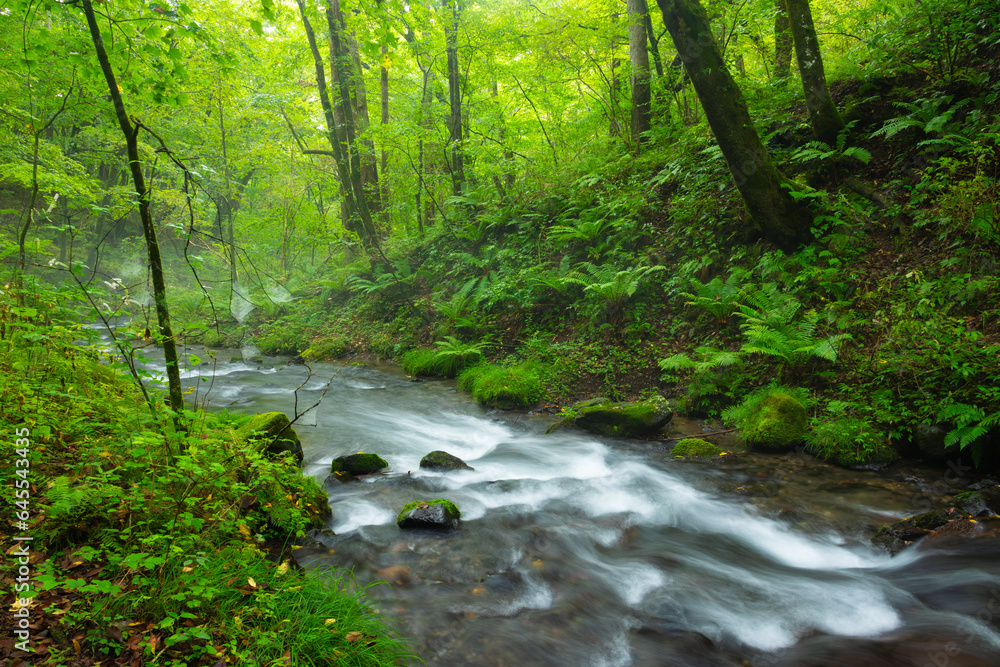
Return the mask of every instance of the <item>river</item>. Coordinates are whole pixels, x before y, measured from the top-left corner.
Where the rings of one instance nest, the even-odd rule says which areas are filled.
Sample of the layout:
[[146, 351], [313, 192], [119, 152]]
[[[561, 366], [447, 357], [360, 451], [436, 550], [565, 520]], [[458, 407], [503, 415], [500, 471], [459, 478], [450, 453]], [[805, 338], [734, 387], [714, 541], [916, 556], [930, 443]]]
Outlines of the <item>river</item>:
[[[390, 579], [394, 583], [369, 587], [389, 621], [429, 665], [564, 666], [677, 665], [963, 667], [1000, 665], [1000, 539], [943, 540], [891, 556], [868, 543], [875, 528], [919, 510], [934, 493], [941, 493], [944, 471], [900, 466], [885, 472], [849, 472], [800, 454], [748, 455], [720, 464], [670, 459], [668, 443], [606, 439], [568, 429], [545, 435], [553, 417], [483, 410], [447, 381], [412, 382], [396, 368], [317, 363], [310, 370], [273, 357], [249, 365], [216, 350], [217, 364], [202, 350], [189, 348], [206, 363], [183, 370], [195, 400], [210, 407], [251, 412], [305, 410], [329, 387], [321, 405], [295, 424], [305, 449], [304, 471], [325, 484], [333, 511], [327, 530], [296, 552], [298, 562], [319, 574], [328, 567], [352, 569], [359, 586]], [[405, 502], [440, 497], [454, 501], [462, 512], [461, 529], [448, 534], [400, 531], [394, 519]], [[378, 453], [390, 463], [390, 473], [347, 484], [326, 479], [333, 457], [360, 451]], [[421, 471], [419, 459], [432, 450], [444, 450], [465, 460], [475, 470], [443, 473]], [[680, 423], [691, 432], [701, 425]]]

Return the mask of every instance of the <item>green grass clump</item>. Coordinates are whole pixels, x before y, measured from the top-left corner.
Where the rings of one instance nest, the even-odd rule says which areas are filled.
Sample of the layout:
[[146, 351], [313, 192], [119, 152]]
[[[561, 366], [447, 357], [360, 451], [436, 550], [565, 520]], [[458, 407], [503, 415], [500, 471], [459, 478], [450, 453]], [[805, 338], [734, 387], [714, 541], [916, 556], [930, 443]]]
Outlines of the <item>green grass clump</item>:
[[688, 438], [677, 443], [671, 452], [671, 456], [675, 457], [698, 458], [713, 458], [723, 454], [723, 450], [711, 443], [703, 439], [697, 438]]
[[332, 359], [339, 357], [347, 352], [349, 347], [347, 339], [342, 338], [326, 339], [312, 342], [308, 348], [302, 353], [302, 357], [309, 361]]
[[445, 340], [435, 342], [436, 348], [418, 348], [403, 355], [400, 361], [402, 367], [407, 374], [415, 376], [430, 376], [454, 378], [464, 369], [481, 363], [484, 358], [482, 350], [488, 344], [485, 342], [466, 344], [451, 336], [446, 336]]
[[524, 408], [531, 407], [542, 398], [543, 392], [538, 374], [533, 365], [523, 364], [507, 367], [502, 367], [489, 364], [480, 364], [464, 371], [459, 377], [458, 383], [460, 388], [471, 393], [474, 399], [482, 405], [507, 409]]

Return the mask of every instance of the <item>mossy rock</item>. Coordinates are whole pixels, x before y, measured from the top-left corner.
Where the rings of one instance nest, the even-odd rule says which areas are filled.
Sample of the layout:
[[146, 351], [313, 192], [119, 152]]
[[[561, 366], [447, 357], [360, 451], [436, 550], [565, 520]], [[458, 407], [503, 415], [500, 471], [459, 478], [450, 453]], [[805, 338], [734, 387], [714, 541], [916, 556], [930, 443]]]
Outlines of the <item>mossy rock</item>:
[[423, 528], [437, 530], [449, 530], [458, 528], [461, 512], [454, 503], [446, 499], [439, 498], [427, 501], [414, 501], [407, 504], [403, 507], [397, 518], [397, 524], [400, 529], [406, 529]]
[[955, 520], [968, 519], [968, 514], [959, 510], [953, 509], [946, 510], [936, 509], [895, 522], [878, 530], [871, 540], [872, 544], [887, 550], [894, 555], [917, 540], [930, 534]]
[[595, 404], [591, 401], [576, 404], [567, 411], [568, 415], [563, 424], [571, 423], [592, 432], [607, 436], [628, 438], [648, 435], [658, 432], [674, 416], [671, 404], [663, 396], [656, 395], [644, 401], [618, 403], [607, 401]]
[[464, 461], [457, 457], [441, 450], [437, 450], [428, 454], [421, 459], [419, 466], [424, 469], [440, 471], [445, 470], [473, 470], [475, 469], [467, 465]]
[[388, 467], [388, 463], [377, 454], [359, 452], [354, 454], [338, 457], [331, 463], [331, 473], [337, 478], [343, 481], [353, 479], [354, 477], [376, 473]]
[[311, 361], [333, 359], [342, 356], [348, 351], [349, 343], [346, 339], [342, 338], [313, 341], [307, 349], [302, 352], [301, 356], [304, 360]]
[[458, 384], [460, 388], [471, 393], [474, 399], [483, 406], [500, 408], [506, 410], [531, 407], [537, 403], [544, 395], [539, 376], [533, 366], [526, 364], [504, 367], [483, 363], [465, 369], [458, 377]]
[[805, 406], [798, 400], [789, 394], [779, 391], [773, 391], [767, 395], [750, 417], [747, 424], [741, 429], [741, 433], [747, 444], [756, 449], [775, 451], [785, 451], [802, 442], [807, 432], [807, 415]]
[[701, 459], [708, 458], [715, 458], [721, 456], [725, 453], [722, 449], [705, 440], [697, 438], [688, 438], [677, 443], [671, 452], [671, 456], [678, 457]]
[[236, 431], [236, 436], [245, 442], [261, 448], [269, 455], [277, 457], [287, 452], [292, 454], [301, 465], [303, 458], [303, 452], [300, 440], [293, 428], [288, 417], [283, 412], [268, 412], [254, 415]]
[[973, 516], [980, 516], [1000, 514], [1000, 485], [992, 485], [978, 490], [962, 493], [955, 496], [955, 506]]

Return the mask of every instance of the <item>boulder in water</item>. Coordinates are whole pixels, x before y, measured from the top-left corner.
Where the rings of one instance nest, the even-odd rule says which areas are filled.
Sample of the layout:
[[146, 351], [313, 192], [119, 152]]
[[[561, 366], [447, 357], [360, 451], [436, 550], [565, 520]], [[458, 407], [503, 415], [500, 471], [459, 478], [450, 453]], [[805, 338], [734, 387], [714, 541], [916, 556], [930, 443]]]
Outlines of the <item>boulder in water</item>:
[[300, 465], [303, 459], [303, 453], [300, 441], [290, 422], [289, 418], [282, 412], [268, 412], [254, 415], [236, 431], [236, 436], [242, 440], [262, 449], [268, 455], [276, 457], [290, 452]]
[[894, 555], [917, 540], [930, 534], [956, 519], [968, 519], [968, 514], [954, 508], [931, 510], [915, 516], [900, 520], [879, 529], [871, 540], [872, 544], [885, 549]]
[[635, 437], [653, 434], [660, 430], [673, 417], [673, 410], [669, 402], [661, 396], [657, 395], [643, 401], [633, 402], [615, 402], [605, 399], [595, 399], [575, 404], [566, 411], [567, 415], [562, 422], [551, 427], [548, 432], [571, 424], [602, 435], [614, 437]]
[[449, 530], [458, 528], [461, 512], [451, 501], [441, 498], [427, 501], [413, 501], [403, 507], [397, 518], [397, 524], [400, 529], [410, 529], [421, 528], [439, 530]]
[[419, 465], [424, 469], [439, 471], [456, 470], [475, 470], [459, 458], [446, 452], [440, 450], [436, 450], [428, 454], [422, 458]]
[[348, 481], [358, 476], [376, 473], [388, 467], [388, 463], [377, 454], [359, 452], [354, 454], [338, 457], [331, 463], [331, 474], [336, 478], [342, 481]]

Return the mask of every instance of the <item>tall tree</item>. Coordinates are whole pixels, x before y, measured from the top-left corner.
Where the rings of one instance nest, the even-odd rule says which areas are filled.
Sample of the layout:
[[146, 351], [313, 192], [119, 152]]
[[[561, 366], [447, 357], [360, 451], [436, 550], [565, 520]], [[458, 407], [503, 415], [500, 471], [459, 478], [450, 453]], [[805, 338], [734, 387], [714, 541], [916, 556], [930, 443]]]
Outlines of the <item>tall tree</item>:
[[138, 134], [141, 128], [131, 120], [126, 110], [121, 93], [122, 89], [118, 84], [105, 47], [102, 34], [95, 15], [91, 0], [81, 0], [95, 51], [109, 91], [116, 117], [125, 140], [129, 166], [137, 199], [139, 212], [145, 239], [161, 344], [163, 348], [168, 384], [168, 401], [174, 413], [174, 419], [177, 424], [184, 407], [179, 371], [179, 361], [168, 309], [163, 267], [157, 235], [150, 208], [151, 194], [146, 184], [138, 148]]
[[452, 172], [453, 194], [458, 197], [464, 192], [466, 182], [463, 149], [463, 129], [461, 80], [458, 55], [458, 32], [461, 9], [458, 0], [442, 0], [444, 12], [444, 27], [446, 43], [449, 96], [449, 116], [448, 120], [449, 136], [448, 142], [452, 151]]
[[830, 145], [834, 144], [840, 131], [844, 129], [845, 123], [834, 103], [830, 94], [826, 79], [821, 52], [808, 0], [787, 0], [788, 13], [802, 85], [813, 131], [818, 139]]
[[753, 220], [765, 238], [783, 248], [792, 248], [807, 240], [811, 234], [811, 216], [807, 209], [793, 198], [787, 188], [791, 185], [774, 165], [753, 124], [742, 92], [727, 69], [717, 43], [712, 34], [707, 13], [697, 0], [657, 0], [667, 28], [683, 62], [743, 200]]
[[651, 109], [651, 92], [649, 62], [649, 56], [646, 45], [647, 41], [646, 23], [648, 15], [647, 0], [627, 0], [627, 9], [629, 17], [629, 52], [630, 56], [632, 105], [631, 110], [631, 139], [638, 154], [644, 133], [650, 130]]
[[780, 79], [789, 76], [791, 59], [793, 47], [793, 41], [789, 21], [787, 6], [785, 0], [775, 0], [774, 33], [775, 48], [774, 63], [775, 76]]

